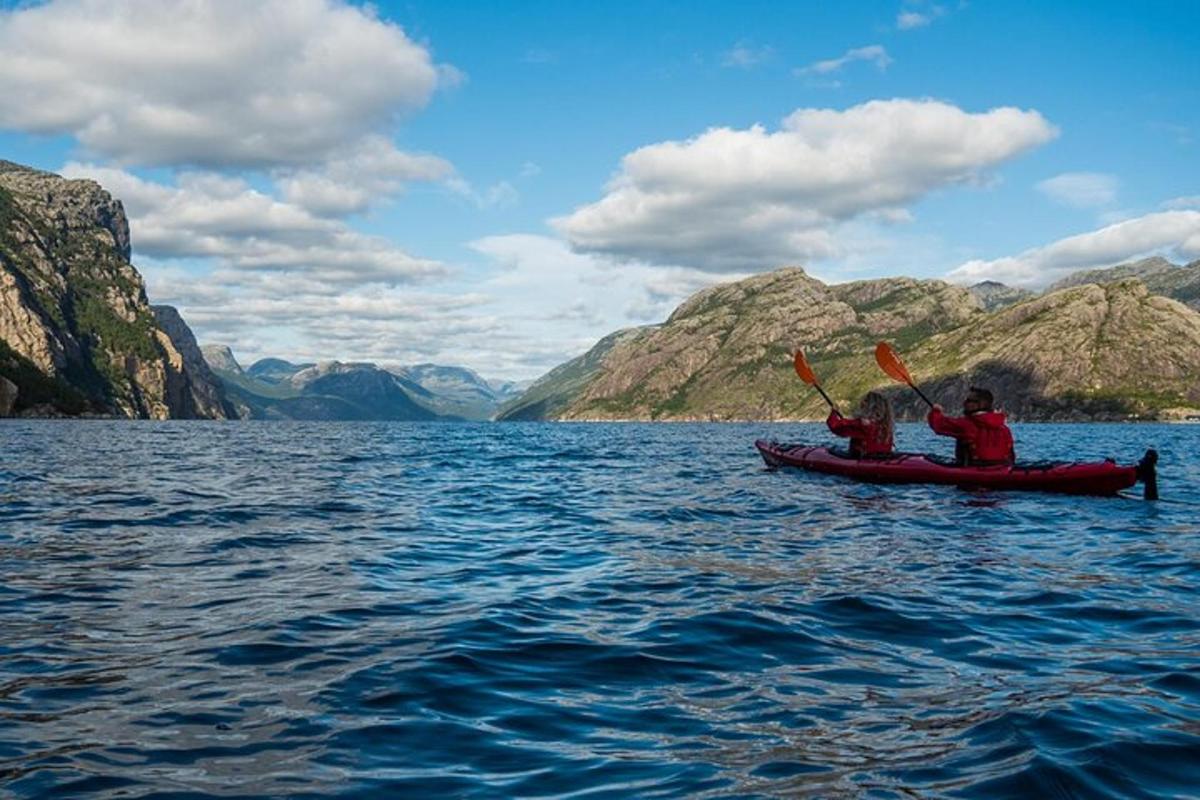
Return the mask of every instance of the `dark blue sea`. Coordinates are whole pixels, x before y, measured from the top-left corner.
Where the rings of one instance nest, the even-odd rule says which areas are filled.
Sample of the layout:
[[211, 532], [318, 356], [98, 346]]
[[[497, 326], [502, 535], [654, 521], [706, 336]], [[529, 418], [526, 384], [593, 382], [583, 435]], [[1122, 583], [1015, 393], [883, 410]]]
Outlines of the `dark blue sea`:
[[[751, 444], [756, 437], [824, 441], [820, 426], [752, 424], [507, 424], [178, 423], [0, 420], [0, 797], [565, 797], [1174, 798], [1200, 795], [1200, 425], [1017, 425], [1022, 457], [1136, 460], [1148, 445], [1159, 448], [1162, 502], [969, 492], [947, 487], [879, 487], [787, 470], [767, 471]], [[901, 446], [949, 452], [950, 443], [909, 425], [898, 434]]]

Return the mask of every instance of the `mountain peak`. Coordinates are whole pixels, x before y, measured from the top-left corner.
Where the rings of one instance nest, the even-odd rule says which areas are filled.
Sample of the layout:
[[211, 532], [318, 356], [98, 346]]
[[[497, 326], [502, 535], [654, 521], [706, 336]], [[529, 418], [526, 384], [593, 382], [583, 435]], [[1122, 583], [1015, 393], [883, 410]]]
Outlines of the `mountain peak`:
[[[1155, 295], [1136, 277], [1099, 285], [1086, 284], [1039, 296], [993, 282], [967, 290], [938, 280], [888, 278], [828, 286], [801, 273], [788, 271], [706, 289], [685, 301], [663, 325], [612, 341], [603, 340], [586, 355], [554, 368], [501, 414], [501, 419], [775, 419], [822, 418], [827, 411], [821, 398], [798, 382], [790, 364], [794, 348], [803, 348], [831, 398], [849, 408], [869, 389], [887, 392], [903, 416], [914, 417], [924, 412], [911, 392], [901, 390], [877, 370], [870, 351], [881, 338], [899, 346], [927, 393], [951, 403], [972, 382], [994, 387], [1010, 411], [1023, 418], [1116, 418], [1200, 405], [1200, 315], [1175, 301]], [[990, 313], [981, 309], [986, 299], [1010, 298]], [[1153, 376], [1141, 378], [1149, 359]]]
[[216, 344], [207, 344], [200, 347], [201, 353], [210, 368], [219, 372], [230, 373], [241, 376], [244, 372], [229, 346]]

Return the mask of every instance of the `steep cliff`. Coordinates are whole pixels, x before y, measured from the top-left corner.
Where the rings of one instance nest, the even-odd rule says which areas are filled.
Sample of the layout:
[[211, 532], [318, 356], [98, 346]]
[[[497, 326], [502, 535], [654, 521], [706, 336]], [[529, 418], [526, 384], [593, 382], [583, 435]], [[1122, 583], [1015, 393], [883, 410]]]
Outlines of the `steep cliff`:
[[15, 411], [32, 415], [93, 413], [156, 419], [227, 416], [220, 389], [209, 376], [195, 372], [195, 357], [179, 350], [195, 343], [176, 314], [164, 328], [147, 301], [141, 277], [130, 263], [129, 228], [121, 205], [93, 181], [70, 180], [0, 160], [0, 345], [0, 373], [19, 388]]

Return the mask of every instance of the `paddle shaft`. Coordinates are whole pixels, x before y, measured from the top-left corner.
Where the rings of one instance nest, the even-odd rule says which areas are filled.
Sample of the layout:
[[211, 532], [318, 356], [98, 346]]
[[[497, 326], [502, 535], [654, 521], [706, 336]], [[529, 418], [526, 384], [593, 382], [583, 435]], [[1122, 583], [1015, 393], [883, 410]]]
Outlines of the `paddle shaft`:
[[829, 397], [820, 385], [819, 383], [813, 383], [813, 385], [829, 405], [832, 410], [840, 415], [840, 413], [834, 403]]
[[916, 383], [909, 382], [909, 385], [931, 409], [934, 405], [929, 399], [915, 384]]

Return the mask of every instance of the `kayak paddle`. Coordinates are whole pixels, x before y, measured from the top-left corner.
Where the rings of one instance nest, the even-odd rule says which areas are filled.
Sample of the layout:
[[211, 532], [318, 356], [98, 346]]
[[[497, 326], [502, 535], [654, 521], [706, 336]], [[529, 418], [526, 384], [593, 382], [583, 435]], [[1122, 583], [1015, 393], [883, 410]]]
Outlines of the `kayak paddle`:
[[932, 408], [934, 404], [927, 398], [915, 384], [901, 359], [892, 347], [888, 343], [881, 341], [876, 345], [875, 356], [878, 365], [884, 372], [895, 380], [908, 385]]
[[803, 350], [797, 349], [794, 356], [793, 363], [797, 375], [806, 383], [816, 388], [829, 405], [832, 410], [840, 416], [840, 412], [832, 401], [820, 385], [812, 369], [806, 359]]

